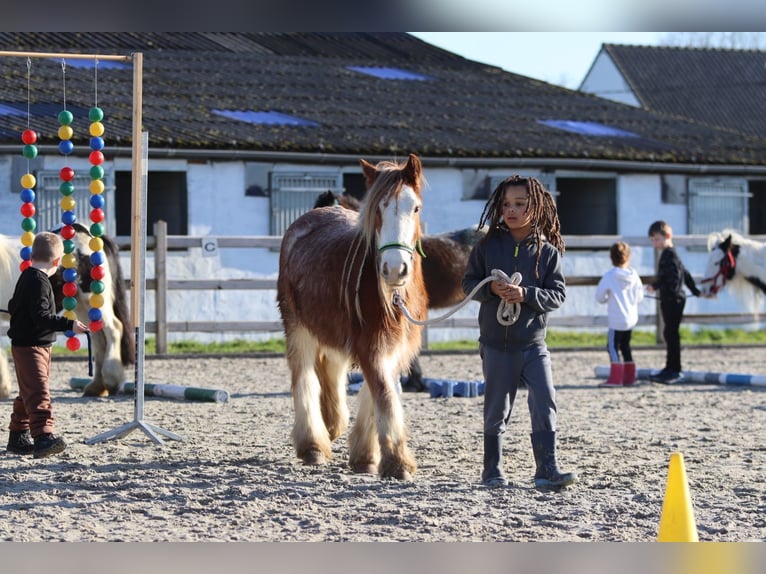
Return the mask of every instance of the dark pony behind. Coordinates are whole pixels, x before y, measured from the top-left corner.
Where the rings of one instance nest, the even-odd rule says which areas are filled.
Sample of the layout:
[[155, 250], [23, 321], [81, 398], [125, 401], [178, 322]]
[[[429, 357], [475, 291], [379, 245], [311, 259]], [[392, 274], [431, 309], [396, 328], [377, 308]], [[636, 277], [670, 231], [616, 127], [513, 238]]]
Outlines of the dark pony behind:
[[[118, 255], [120, 249], [110, 236], [102, 236], [106, 260], [103, 265], [105, 273], [103, 280], [106, 288], [103, 294], [104, 304], [101, 309], [104, 328], [91, 334], [94, 362], [94, 379], [84, 388], [84, 396], [103, 396], [107, 394], [116, 394], [119, 390], [119, 385], [126, 380], [125, 367], [135, 363], [135, 342], [129, 314], [125, 286]], [[89, 325], [88, 311], [90, 307], [91, 264], [90, 257], [92, 250], [88, 244], [92, 237], [87, 228], [75, 222], [74, 226], [76, 233], [73, 240], [77, 257], [78, 289], [76, 314], [81, 321]], [[6, 309], [8, 301], [12, 295], [19, 273], [20, 258], [17, 247], [11, 239], [0, 235], [0, 308]], [[10, 391], [9, 375], [5, 353], [0, 356], [0, 397], [7, 396]], [[57, 310], [61, 310], [63, 298], [62, 290], [63, 280], [60, 269], [51, 279], [56, 299]]]
[[421, 348], [421, 327], [409, 321], [392, 302], [395, 291], [402, 297], [411, 315], [419, 321], [426, 317], [427, 301], [418, 246], [421, 240], [422, 170], [419, 158], [412, 153], [406, 163], [382, 162], [376, 165], [360, 160], [369, 190], [359, 213], [346, 209], [324, 208], [312, 210], [297, 218], [282, 237], [276, 296], [286, 335], [286, 357], [291, 373], [291, 388], [294, 407], [293, 442], [298, 457], [306, 464], [323, 464], [332, 457], [332, 444], [349, 426], [349, 413], [346, 398], [347, 374], [352, 365], [358, 365], [365, 379], [359, 394], [359, 408], [349, 439], [349, 464], [355, 472], [379, 473], [383, 477], [409, 479], [417, 466], [409, 448], [403, 410], [397, 390], [398, 377]]
[[[439, 234], [425, 235], [421, 238], [422, 251], [425, 255], [422, 265], [425, 286], [428, 296], [428, 309], [441, 309], [455, 306], [466, 298], [462, 286], [462, 280], [472, 248], [486, 232], [475, 228], [466, 228]], [[313, 208], [337, 206], [359, 211], [359, 200], [346, 193], [341, 195], [328, 191], [318, 196]], [[404, 391], [427, 391], [423, 378], [422, 368], [416, 355], [408, 367], [407, 375], [402, 385]]]

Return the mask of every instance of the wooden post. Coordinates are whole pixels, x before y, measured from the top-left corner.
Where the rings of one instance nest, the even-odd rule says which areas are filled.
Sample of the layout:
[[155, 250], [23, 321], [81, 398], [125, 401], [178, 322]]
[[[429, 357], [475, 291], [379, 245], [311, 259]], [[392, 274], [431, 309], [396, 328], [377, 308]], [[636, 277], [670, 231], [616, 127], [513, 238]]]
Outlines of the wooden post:
[[167, 222], [160, 220], [154, 223], [155, 248], [154, 252], [155, 260], [155, 290], [156, 350], [157, 354], [167, 354], [167, 338], [168, 334], [167, 315], [167, 291], [168, 287], [167, 270]]

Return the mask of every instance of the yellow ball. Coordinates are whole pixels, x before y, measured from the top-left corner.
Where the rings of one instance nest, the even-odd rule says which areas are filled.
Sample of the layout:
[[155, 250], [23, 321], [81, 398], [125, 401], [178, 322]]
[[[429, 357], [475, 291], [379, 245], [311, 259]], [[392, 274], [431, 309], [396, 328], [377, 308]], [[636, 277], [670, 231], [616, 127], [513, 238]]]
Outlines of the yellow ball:
[[104, 134], [104, 125], [100, 122], [94, 122], [90, 124], [89, 132], [91, 136], [100, 136]]
[[27, 247], [31, 247], [34, 241], [35, 234], [30, 231], [26, 231], [28, 232], [24, 232], [21, 236], [21, 244]]
[[73, 136], [73, 129], [68, 125], [64, 125], [59, 127], [58, 131], [58, 135], [59, 139], [64, 140], [70, 140]]
[[92, 293], [90, 299], [90, 303], [91, 307], [96, 308], [101, 308], [104, 304], [104, 299], [103, 295], [99, 294]]
[[61, 314], [66, 318], [72, 320], [76, 320], [77, 318], [76, 312], [73, 310], [66, 310]]
[[101, 237], [92, 237], [89, 242], [89, 246], [92, 251], [102, 251], [104, 248], [104, 243]]
[[36, 179], [34, 175], [27, 173], [21, 177], [21, 184], [23, 188], [28, 189], [32, 189], [36, 184]]
[[103, 181], [99, 179], [95, 179], [97, 180], [92, 180], [89, 186], [89, 189], [92, 195], [97, 195], [103, 193], [105, 189], [105, 186]]
[[66, 196], [61, 198], [60, 205], [62, 210], [66, 211], [70, 211], [75, 208], [76, 202], [72, 196]]
[[75, 253], [67, 253], [62, 258], [62, 266], [65, 268], [75, 268], [77, 265], [77, 258]]

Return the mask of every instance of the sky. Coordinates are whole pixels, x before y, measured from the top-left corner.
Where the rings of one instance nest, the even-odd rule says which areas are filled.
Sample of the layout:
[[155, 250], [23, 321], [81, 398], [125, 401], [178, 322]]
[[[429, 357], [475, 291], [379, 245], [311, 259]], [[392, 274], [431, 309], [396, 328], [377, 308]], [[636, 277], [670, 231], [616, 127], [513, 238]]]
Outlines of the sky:
[[599, 52], [602, 43], [611, 43], [645, 45], [656, 45], [667, 39], [669, 32], [411, 32], [416, 36], [429, 43], [451, 51], [469, 59], [497, 66], [507, 71], [534, 78], [573, 89], [578, 88]]

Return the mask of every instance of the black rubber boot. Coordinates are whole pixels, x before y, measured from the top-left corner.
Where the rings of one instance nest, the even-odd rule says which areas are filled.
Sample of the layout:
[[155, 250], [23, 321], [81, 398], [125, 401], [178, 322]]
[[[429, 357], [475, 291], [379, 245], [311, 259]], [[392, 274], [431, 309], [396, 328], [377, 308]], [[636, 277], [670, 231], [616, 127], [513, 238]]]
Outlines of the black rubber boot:
[[485, 486], [494, 487], [506, 486], [508, 484], [502, 470], [502, 439], [501, 435], [490, 435], [484, 434], [484, 452], [483, 463], [482, 482]]
[[535, 486], [539, 488], [558, 488], [570, 485], [575, 482], [576, 477], [575, 473], [569, 472], [563, 473], [558, 469], [556, 459], [556, 435], [555, 431], [537, 431], [530, 434], [536, 466], [536, 471], [534, 476]]
[[24, 455], [27, 454], [32, 454], [34, 448], [34, 444], [29, 429], [22, 431], [9, 431], [9, 438], [6, 450], [11, 453]]

